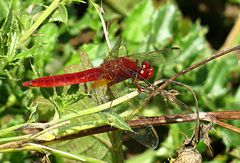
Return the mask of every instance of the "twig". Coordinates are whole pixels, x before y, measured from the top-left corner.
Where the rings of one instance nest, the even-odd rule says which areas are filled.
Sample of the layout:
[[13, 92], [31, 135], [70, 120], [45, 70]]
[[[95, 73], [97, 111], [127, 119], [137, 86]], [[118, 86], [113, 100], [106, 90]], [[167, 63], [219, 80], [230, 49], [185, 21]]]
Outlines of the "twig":
[[[80, 131], [80, 132], [74, 134], [68, 135], [61, 137], [55, 137], [55, 139], [49, 141], [47, 140], [40, 140], [42, 141], [26, 138], [26, 139], [13, 142], [11, 142], [0, 145], [0, 151], [7, 152], [9, 148], [10, 149], [14, 148], [17, 150], [18, 148], [22, 148], [26, 143], [33, 143], [44, 144], [46, 145], [51, 143], [51, 144], [57, 141], [63, 141], [72, 139], [91, 135], [105, 132], [117, 130], [117, 128], [115, 128], [109, 125], [103, 125], [105, 126], [96, 127], [89, 129]], [[135, 128], [142, 127], [148, 125], [156, 126], [161, 125], [166, 125], [178, 123], [190, 122], [194, 122], [198, 119], [197, 118], [196, 114], [176, 114], [172, 115], [168, 115], [153, 117], [146, 117], [135, 120], [127, 121], [130, 126], [130, 127]], [[221, 121], [222, 120], [240, 120], [240, 111], [222, 111], [218, 112], [200, 112], [199, 115], [199, 120], [201, 121], [205, 121], [213, 123], [221, 126], [236, 132], [240, 133], [240, 128], [235, 127]]]
[[103, 6], [99, 7], [96, 3], [95, 4], [92, 0], [90, 1], [94, 7], [97, 11], [101, 21], [103, 28], [103, 30], [105, 38], [109, 51], [110, 52], [112, 48], [111, 47], [110, 41], [109, 41], [108, 37], [108, 33], [107, 29], [106, 24], [103, 17], [104, 11], [102, 7]]
[[197, 63], [192, 65], [189, 67], [178, 73], [174, 76], [169, 79], [165, 82], [158, 88], [149, 95], [151, 96], [149, 96], [147, 101], [148, 101], [153, 97], [163, 90], [166, 86], [175, 80], [180, 76], [201, 66], [217, 58], [227, 54], [234, 51], [240, 50], [240, 45], [236, 45], [238, 46], [235, 46], [231, 48], [223, 50], [217, 52], [211, 56]]
[[238, 18], [235, 23], [233, 27], [228, 35], [228, 36], [225, 41], [222, 47], [220, 48], [223, 49], [227, 48], [231, 46], [232, 46], [232, 45], [237, 38], [238, 37], [240, 36], [240, 13], [238, 17]]
[[18, 47], [22, 46], [22, 45], [28, 37], [30, 37], [31, 34], [40, 26], [53, 11], [59, 6], [60, 2], [60, 0], [54, 0], [52, 3], [41, 15], [27, 31], [20, 39], [18, 46]]
[[187, 90], [191, 92], [192, 96], [194, 97], [196, 112], [197, 120], [196, 118], [196, 123], [195, 134], [193, 134], [192, 139], [194, 138], [197, 143], [199, 139], [199, 126], [200, 122], [199, 117], [199, 113], [198, 100], [196, 95], [192, 88], [187, 85], [176, 81], [172, 81], [172, 83], [183, 87], [187, 89]]
[[[153, 117], [146, 117], [135, 120], [128, 121], [128, 123], [131, 128], [135, 128], [142, 127], [148, 125], [157, 126], [162, 125], [166, 125], [179, 123], [190, 122], [194, 122], [198, 119], [197, 118], [196, 114], [176, 114], [172, 115], [168, 115]], [[201, 121], [205, 121], [217, 124], [221, 126], [236, 132], [240, 133], [240, 128], [235, 127], [221, 121], [219, 120], [240, 120], [240, 111], [224, 111], [220, 112], [200, 112], [199, 115], [199, 120]], [[63, 141], [95, 134], [111, 131], [117, 130], [118, 129], [108, 125], [104, 125], [104, 126], [97, 127], [78, 132], [78, 133], [73, 134], [62, 137], [56, 138], [56, 139], [49, 142], [45, 141], [46, 142], [38, 142], [41, 143], [52, 143], [56, 141]]]

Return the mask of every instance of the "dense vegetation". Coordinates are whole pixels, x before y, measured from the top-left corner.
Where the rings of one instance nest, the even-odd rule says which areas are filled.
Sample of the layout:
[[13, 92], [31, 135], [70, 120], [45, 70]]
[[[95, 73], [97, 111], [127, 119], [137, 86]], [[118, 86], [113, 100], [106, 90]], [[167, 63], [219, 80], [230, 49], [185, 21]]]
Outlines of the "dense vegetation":
[[[196, 4], [205, 14], [205, 18], [199, 18], [183, 9], [184, 16], [179, 8], [184, 9], [183, 2], [166, 1], [162, 2], [145, 0], [124, 2], [118, 1], [113, 2], [108, 0], [97, 4], [91, 1], [69, 0], [38, 1], [28, 0], [24, 1], [16, 0], [7, 2], [0, 0], [0, 123], [1, 127], [0, 134], [0, 150], [1, 154], [0, 161], [22, 162], [36, 160], [58, 162], [77, 160], [92, 162], [113, 162], [127, 160], [131, 162], [147, 162], [166, 161], [176, 155], [176, 151], [180, 148], [184, 140], [192, 135], [196, 123], [185, 123], [155, 127], [160, 139], [160, 145], [156, 150], [148, 149], [132, 140], [124, 141], [128, 149], [122, 147], [121, 131], [109, 132], [78, 138], [80, 132], [101, 126], [108, 125], [124, 130], [132, 130], [125, 120], [129, 119], [130, 108], [135, 109], [149, 95], [145, 91], [130, 100], [131, 105], [127, 102], [129, 97], [123, 96], [136, 90], [136, 86], [129, 80], [114, 87], [113, 92], [123, 92], [114, 98], [124, 97], [120, 104], [111, 103], [111, 109], [102, 105], [103, 101], [108, 101], [113, 97], [105, 95], [107, 88], [92, 88], [91, 84], [67, 86], [52, 88], [27, 88], [22, 86], [22, 82], [43, 76], [80, 71], [98, 66], [107, 58], [111, 58], [111, 55], [129, 55], [134, 53], [147, 52], [160, 49], [168, 49], [172, 47], [178, 47], [182, 50], [179, 56], [170, 56], [171, 62], [165, 62], [159, 59], [159, 64], [154, 65], [155, 74], [150, 82], [169, 78], [184, 69], [221, 49], [229, 48], [240, 43], [240, 35], [239, 0], [231, 0], [219, 5], [226, 9], [219, 20], [224, 20], [221, 27], [222, 31], [203, 25], [211, 14], [210, 10], [215, 6], [218, 10], [218, 5], [211, 4], [211, 8], [208, 8], [208, 3]], [[197, 96], [200, 112], [226, 111], [231, 110], [240, 111], [240, 70], [238, 56], [229, 54], [188, 73], [179, 77], [177, 81], [189, 86], [193, 89]], [[209, 130], [211, 148], [202, 141], [198, 144], [197, 149], [201, 154], [204, 161], [229, 162], [238, 162], [240, 150], [239, 133], [212, 124], [215, 130]], [[180, 94], [176, 96], [182, 105], [178, 105], [173, 102], [167, 102], [159, 95], [152, 98], [149, 103], [141, 106], [141, 114], [148, 116], [157, 116], [169, 114], [190, 113], [182, 110], [184, 106], [195, 111], [195, 100], [191, 93], [183, 87], [170, 84], [165, 90], [177, 90]], [[104, 21], [106, 25], [111, 47], [107, 45], [103, 29]], [[111, 51], [119, 38], [122, 40], [121, 47]], [[227, 123], [236, 126], [240, 126], [240, 121], [231, 121]], [[214, 30], [222, 34], [218, 39], [216, 35], [211, 35]], [[226, 16], [228, 10], [235, 11]], [[104, 20], [100, 21], [102, 15]], [[67, 141], [62, 140], [67, 137]]]

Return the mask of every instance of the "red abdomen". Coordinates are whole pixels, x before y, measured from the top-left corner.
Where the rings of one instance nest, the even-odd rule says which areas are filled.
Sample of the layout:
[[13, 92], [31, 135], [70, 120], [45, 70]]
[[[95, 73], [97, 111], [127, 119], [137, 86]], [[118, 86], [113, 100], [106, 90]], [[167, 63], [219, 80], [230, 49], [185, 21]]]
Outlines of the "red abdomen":
[[69, 85], [83, 83], [97, 80], [101, 78], [101, 76], [102, 72], [100, 68], [94, 68], [84, 71], [75, 73], [65, 74], [52, 76], [48, 76], [40, 78], [39, 78], [29, 81], [24, 82], [23, 85], [24, 86], [29, 87], [27, 86], [38, 87], [55, 87]]
[[23, 86], [29, 87], [27, 86], [38, 87], [55, 87], [69, 85], [83, 83], [103, 79], [107, 80], [107, 82], [110, 86], [114, 84], [118, 83], [129, 78], [137, 77], [136, 76], [137, 74], [140, 68], [140, 67], [137, 66], [137, 62], [133, 60], [129, 59], [125, 57], [121, 57], [114, 60], [110, 60], [103, 63], [100, 67], [87, 70], [81, 72], [66, 74], [52, 76], [48, 76], [24, 82]]

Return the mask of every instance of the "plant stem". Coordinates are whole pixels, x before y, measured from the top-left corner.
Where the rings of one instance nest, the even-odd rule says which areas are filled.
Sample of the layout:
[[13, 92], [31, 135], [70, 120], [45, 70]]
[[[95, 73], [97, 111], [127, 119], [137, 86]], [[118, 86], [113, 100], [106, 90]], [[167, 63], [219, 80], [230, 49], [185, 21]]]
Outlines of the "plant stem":
[[[132, 128], [136, 128], [148, 125], [156, 126], [163, 125], [175, 124], [180, 123], [191, 122], [195, 122], [198, 118], [195, 114], [172, 114], [174, 115], [169, 115], [150, 117], [146, 117], [134, 120], [132, 120], [128, 121], [129, 126]], [[240, 128], [231, 125], [224, 122], [222, 121], [229, 120], [240, 120], [240, 111], [236, 111], [235, 110], [231, 111], [227, 111], [209, 112], [199, 112], [199, 119], [201, 121], [209, 122], [213, 123], [238, 133], [240, 133]], [[92, 128], [86, 130], [80, 131], [77, 133], [57, 138], [55, 140], [42, 142], [41, 143], [45, 144], [45, 143], [49, 144], [50, 143], [51, 144], [57, 141], [61, 141], [70, 140], [76, 138], [87, 136], [95, 134], [117, 130], [117, 128], [115, 128], [109, 125], [103, 125], [105, 126], [101, 126]]]
[[117, 99], [114, 100], [103, 104], [99, 106], [89, 109], [85, 110], [83, 110], [77, 113], [69, 114], [56, 121], [54, 121], [51, 123], [49, 124], [54, 125], [55, 125], [55, 124], [63, 122], [74, 118], [81, 117], [81, 116], [90, 114], [97, 113], [99, 112], [115, 106], [124, 102], [139, 95], [139, 93], [136, 89], [136, 91], [134, 91]]
[[120, 162], [118, 163], [124, 162], [123, 151], [123, 147], [121, 141], [121, 134], [119, 130], [115, 130], [117, 131], [113, 131], [109, 133], [110, 137], [109, 135], [112, 145], [113, 154], [112, 152], [113, 156], [111, 157], [113, 158], [113, 162]]
[[50, 6], [43, 12], [35, 22], [27, 31], [20, 39], [18, 46], [18, 47], [22, 46], [22, 45], [28, 38], [46, 19], [59, 5], [60, 4], [60, 0], [54, 0]]
[[153, 97], [158, 94], [162, 90], [175, 80], [182, 75], [186, 74], [186, 73], [191, 71], [215, 59], [225, 55], [234, 51], [239, 51], [240, 49], [240, 44], [235, 46], [234, 47], [222, 50], [219, 51], [209, 57], [204, 59], [200, 61], [195, 64], [194, 64], [178, 73], [169, 79], [165, 81], [162, 85], [155, 90], [154, 91], [150, 96], [149, 96], [147, 101], [148, 101]]
[[104, 20], [103, 15], [102, 15], [104, 12], [103, 8], [98, 6], [97, 4], [92, 1], [90, 1], [94, 7], [96, 9], [101, 21], [103, 28], [103, 30], [105, 38], [108, 48], [109, 52], [110, 52], [112, 48], [111, 47], [110, 41], [109, 41], [108, 37], [108, 33], [105, 21]]

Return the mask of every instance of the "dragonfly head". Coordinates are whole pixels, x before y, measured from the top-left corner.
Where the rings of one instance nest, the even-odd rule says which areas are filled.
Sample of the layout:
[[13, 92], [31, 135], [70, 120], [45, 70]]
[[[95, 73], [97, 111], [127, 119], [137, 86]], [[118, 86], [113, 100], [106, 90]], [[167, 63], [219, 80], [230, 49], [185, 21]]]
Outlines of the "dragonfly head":
[[139, 69], [138, 78], [141, 80], [147, 80], [151, 79], [152, 75], [153, 77], [154, 69], [149, 62], [143, 61], [142, 64], [140, 71]]

